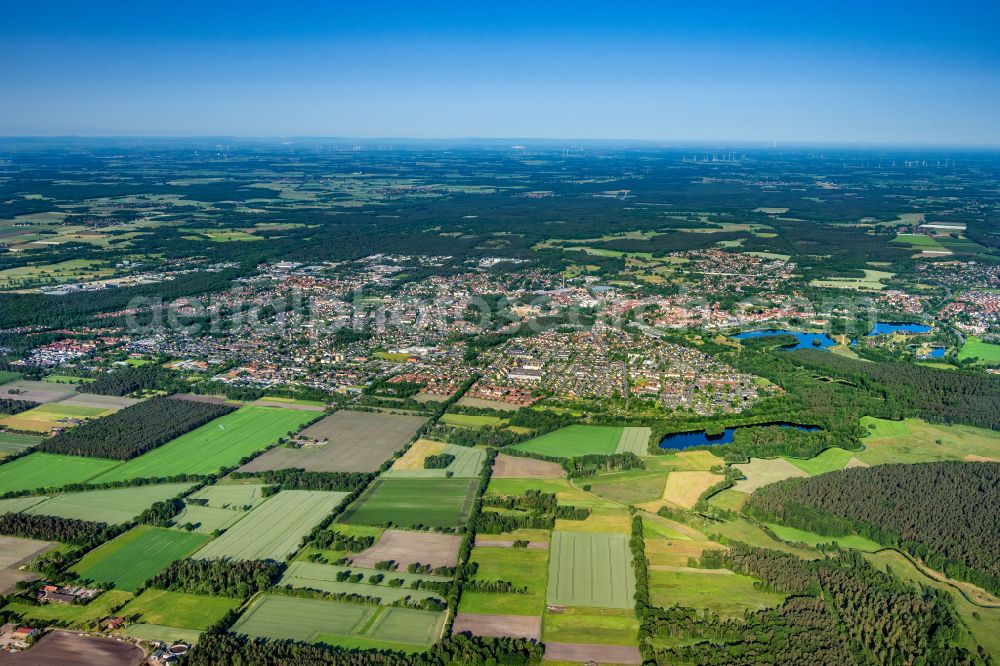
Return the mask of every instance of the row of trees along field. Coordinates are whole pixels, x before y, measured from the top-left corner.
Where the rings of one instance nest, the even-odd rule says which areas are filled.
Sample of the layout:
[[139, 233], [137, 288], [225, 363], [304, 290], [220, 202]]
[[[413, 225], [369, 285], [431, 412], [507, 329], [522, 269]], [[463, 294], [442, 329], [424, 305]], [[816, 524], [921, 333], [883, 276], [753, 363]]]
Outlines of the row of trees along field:
[[152, 450], [185, 433], [233, 411], [234, 407], [229, 405], [174, 399], [163, 397], [155, 397], [148, 400], [129, 406], [110, 416], [90, 421], [52, 437], [38, 446], [39, 450], [53, 453], [127, 460]]
[[766, 486], [753, 494], [743, 508], [753, 517], [831, 536], [859, 534], [886, 546], [897, 546], [951, 577], [966, 580], [996, 593], [1000, 592], [1000, 463], [947, 461], [914, 465], [883, 465], [843, 470], [809, 478], [790, 479]]

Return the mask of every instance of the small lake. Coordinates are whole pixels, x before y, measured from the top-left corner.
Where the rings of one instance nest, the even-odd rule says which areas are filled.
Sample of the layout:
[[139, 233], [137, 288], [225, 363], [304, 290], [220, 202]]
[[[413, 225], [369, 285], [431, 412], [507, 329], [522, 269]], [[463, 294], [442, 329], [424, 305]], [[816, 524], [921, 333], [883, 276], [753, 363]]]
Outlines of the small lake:
[[784, 335], [793, 336], [797, 341], [796, 345], [789, 347], [789, 349], [825, 349], [836, 344], [834, 340], [824, 333], [807, 333], [796, 331], [773, 329], [768, 330], [743, 332], [732, 336], [737, 339], [743, 339], [767, 337], [774, 337]]
[[895, 333], [926, 333], [932, 331], [931, 327], [923, 324], [882, 322], [877, 322], [871, 331], [865, 335], [871, 336], [884, 335]]
[[716, 435], [708, 435], [705, 430], [667, 434], [658, 446], [663, 449], [680, 450], [696, 446], [728, 444], [733, 442], [736, 430], [743, 428], [749, 428], [775, 426], [787, 428], [794, 428], [801, 431], [812, 432], [822, 430], [817, 426], [796, 424], [782, 422], [728, 427], [721, 433]]

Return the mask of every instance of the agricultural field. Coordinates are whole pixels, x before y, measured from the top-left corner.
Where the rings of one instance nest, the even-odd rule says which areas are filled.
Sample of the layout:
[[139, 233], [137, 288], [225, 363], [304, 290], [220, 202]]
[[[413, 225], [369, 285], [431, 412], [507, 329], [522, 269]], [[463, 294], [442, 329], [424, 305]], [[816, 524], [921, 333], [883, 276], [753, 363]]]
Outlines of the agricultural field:
[[43, 404], [23, 412], [0, 419], [0, 426], [13, 430], [25, 431], [41, 433], [49, 433], [58, 427], [71, 427], [84, 421], [114, 413], [114, 408], [74, 405], [66, 401]]
[[0, 464], [0, 494], [15, 491], [22, 491], [49, 488], [56, 489], [70, 484], [87, 482], [119, 465], [118, 461], [94, 458], [86, 458], [35, 452], [7, 463]]
[[45, 438], [38, 436], [0, 431], [0, 458], [16, 454], [24, 450], [32, 447], [42, 442]]
[[467, 519], [472, 507], [477, 483], [475, 479], [408, 479], [378, 478], [340, 517], [337, 522], [358, 524], [381, 525], [391, 524], [400, 527], [458, 527]]
[[616, 452], [624, 431], [623, 427], [607, 426], [571, 425], [515, 445], [510, 449], [554, 457], [572, 457], [590, 454], [610, 454]]
[[[372, 568], [379, 562], [391, 560], [398, 563], [400, 568], [404, 568], [411, 564], [428, 564], [435, 568], [441, 566], [453, 566], [457, 565], [461, 536], [431, 532], [406, 531], [393, 529], [387, 529], [378, 533], [376, 542], [373, 546], [359, 553], [349, 556], [352, 566]], [[346, 532], [358, 534], [373, 529], [354, 525], [336, 525], [337, 528], [349, 528]]]
[[[407, 598], [416, 601], [429, 598], [445, 601], [440, 594], [428, 591], [411, 589], [409, 583], [420, 580], [449, 581], [450, 578], [438, 576], [411, 574], [403, 572], [346, 567], [298, 561], [291, 563], [279, 582], [279, 585], [319, 590], [331, 593], [346, 593], [378, 598], [384, 605]], [[337, 581], [337, 575], [343, 573], [360, 574], [364, 577], [361, 582]], [[395, 587], [388, 585], [389, 581], [394, 579], [406, 581], [403, 586]], [[370, 582], [372, 575], [382, 579], [377, 583]]]
[[236, 599], [192, 594], [154, 589], [146, 589], [138, 596], [129, 601], [117, 614], [129, 620], [134, 616], [138, 616], [135, 622], [191, 630], [203, 630], [214, 624], [230, 611], [239, 607], [241, 602]]
[[235, 465], [242, 459], [268, 446], [314, 417], [311, 412], [277, 408], [247, 406], [214, 420], [163, 445], [125, 463], [93, 480], [98, 483], [128, 480], [138, 478], [158, 478], [182, 474], [213, 474], [221, 468]]
[[566, 476], [566, 472], [558, 463], [502, 454], [498, 454], [495, 459], [491, 478], [561, 478]]
[[550, 547], [549, 571], [546, 601], [549, 605], [572, 606], [591, 606], [605, 608], [632, 608], [635, 589], [635, 582], [627, 536], [614, 534], [563, 532], [554, 530]]
[[686, 509], [692, 509], [702, 494], [725, 478], [720, 475], [705, 471], [672, 471], [667, 477], [663, 493], [663, 501], [670, 505]]
[[343, 501], [347, 493], [299, 490], [283, 490], [249, 512], [246, 516], [216, 539], [203, 547], [193, 556], [201, 559], [228, 558], [241, 560], [266, 559], [281, 561], [296, 550], [303, 536], [326, 517]]
[[301, 436], [327, 442], [321, 445], [298, 448], [277, 447], [241, 467], [239, 471], [259, 471], [294, 467], [314, 471], [374, 472], [387, 460], [409, 442], [426, 419], [423, 417], [341, 410], [304, 429]]
[[639, 456], [644, 456], [648, 455], [648, 447], [651, 434], [651, 429], [647, 427], [624, 427], [615, 453], [632, 453]]
[[478, 428], [486, 426], [498, 426], [507, 422], [500, 417], [485, 415], [471, 415], [463, 414], [445, 413], [440, 420], [444, 424], [457, 427]]
[[0, 370], [0, 385], [6, 384], [20, 378], [21, 374], [15, 372]]
[[158, 641], [172, 644], [179, 641], [192, 645], [196, 644], [202, 633], [200, 630], [184, 629], [177, 627], [144, 623], [130, 624], [120, 631], [121, 635], [145, 641]]
[[42, 381], [19, 380], [5, 382], [0, 389], [0, 397], [43, 403], [48, 403], [62, 400], [74, 395], [76, 391], [73, 386], [62, 386]]
[[517, 593], [483, 592], [467, 591], [462, 594], [459, 612], [474, 614], [517, 615], [530, 615], [541, 616], [546, 604], [546, 583], [548, 564], [548, 550], [532, 548], [483, 547], [478, 546], [473, 549], [470, 561], [477, 563], [479, 567], [472, 580], [479, 581], [509, 581], [517, 588], [527, 588], [527, 594]]
[[183, 526], [192, 525], [195, 532], [210, 534], [219, 529], [226, 529], [247, 515], [248, 511], [264, 501], [262, 494], [263, 485], [254, 481], [246, 482], [231, 482], [227, 479], [203, 488], [185, 499], [185, 507], [174, 519], [174, 526]]
[[736, 481], [734, 488], [739, 492], [750, 493], [766, 485], [792, 477], [806, 477], [810, 474], [783, 458], [766, 459], [752, 458], [749, 463], [732, 466], [740, 470], [745, 478]]
[[657, 502], [663, 497], [667, 476], [663, 470], [629, 470], [599, 474], [586, 480], [586, 485], [590, 485], [590, 492], [617, 503], [627, 505], [637, 505], [649, 502]]
[[844, 469], [857, 453], [834, 447], [823, 450], [819, 455], [808, 459], [785, 458], [788, 462], [811, 476], [833, 471]]
[[147, 580], [167, 567], [175, 561], [191, 554], [209, 540], [208, 536], [175, 530], [142, 525], [137, 527], [89, 552], [71, 570], [84, 579], [90, 579], [102, 583], [114, 583], [118, 590], [133, 592], [143, 585]]
[[[449, 472], [455, 478], [474, 478], [478, 477], [486, 457], [486, 451], [483, 449], [452, 445], [426, 439], [419, 439], [408, 449], [404, 455], [395, 461], [392, 467], [383, 474], [383, 478], [446, 478]], [[428, 456], [443, 454], [453, 455], [456, 459], [444, 469], [425, 469], [424, 462]]]
[[974, 336], [969, 336], [959, 352], [958, 357], [960, 361], [972, 358], [978, 358], [980, 363], [1000, 363], [1000, 345], [991, 343], [984, 342], [981, 338]]
[[54, 374], [43, 377], [41, 381], [49, 383], [63, 384], [78, 385], [96, 382], [96, 378], [79, 377], [75, 376]]
[[912, 463], [948, 460], [972, 460], [983, 459], [1000, 460], [1000, 433], [991, 430], [961, 425], [931, 424], [919, 419], [907, 419], [896, 421], [863, 417], [860, 425], [870, 433], [862, 439], [866, 449], [855, 454], [856, 458], [869, 465], [892, 463]]
[[[631, 608], [612, 608], [568, 607], [557, 612], [546, 611], [543, 620], [543, 640], [548, 646], [556, 643], [563, 644], [623, 646], [637, 646], [638, 642], [639, 621]], [[594, 650], [585, 650], [586, 659], [593, 658]], [[572, 661], [579, 663], [583, 661], [579, 656]]]
[[54, 542], [7, 536], [0, 536], [0, 594], [6, 594], [14, 589], [17, 582], [36, 579], [37, 575], [29, 571], [22, 571], [18, 567], [47, 552], [58, 545]]
[[353, 647], [357, 646], [392, 647], [396, 644], [415, 646], [428, 646], [439, 637], [444, 621], [444, 613], [398, 608], [389, 608], [274, 595], [264, 595], [250, 607], [231, 629], [233, 633], [265, 638], [288, 639]]
[[863, 269], [864, 277], [854, 278], [835, 277], [822, 280], [815, 279], [810, 282], [810, 286], [822, 288], [834, 288], [871, 291], [877, 291], [885, 288], [884, 281], [894, 277], [895, 273], [871, 269]]
[[256, 506], [268, 499], [263, 496], [264, 484], [252, 479], [233, 482], [228, 478], [214, 484], [204, 487], [191, 495], [189, 499], [206, 500], [207, 506], [216, 508], [231, 509]]
[[654, 569], [649, 572], [650, 600], [652, 605], [667, 608], [677, 605], [699, 609], [709, 609], [722, 618], [742, 618], [745, 610], [775, 607], [781, 604], [788, 595], [761, 591], [755, 588], [755, 579], [726, 570], [663, 571]]
[[167, 500], [180, 494], [191, 487], [190, 483], [161, 484], [70, 493], [55, 495], [24, 509], [23, 513], [35, 515], [49, 515], [72, 519], [106, 523], [112, 525], [129, 522], [156, 502]]

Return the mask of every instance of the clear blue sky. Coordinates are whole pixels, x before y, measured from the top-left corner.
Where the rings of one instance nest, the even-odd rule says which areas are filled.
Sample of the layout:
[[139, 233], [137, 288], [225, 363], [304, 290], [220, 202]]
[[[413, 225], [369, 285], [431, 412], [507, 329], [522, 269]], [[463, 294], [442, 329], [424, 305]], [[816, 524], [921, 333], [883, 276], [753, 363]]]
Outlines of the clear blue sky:
[[712, 2], [453, 2], [269, 2], [48, 2], [7, 2], [0, 17], [0, 135], [98, 134], [389, 137], [532, 137], [1000, 145], [1000, 9], [997, 2], [842, 2], [831, 0]]

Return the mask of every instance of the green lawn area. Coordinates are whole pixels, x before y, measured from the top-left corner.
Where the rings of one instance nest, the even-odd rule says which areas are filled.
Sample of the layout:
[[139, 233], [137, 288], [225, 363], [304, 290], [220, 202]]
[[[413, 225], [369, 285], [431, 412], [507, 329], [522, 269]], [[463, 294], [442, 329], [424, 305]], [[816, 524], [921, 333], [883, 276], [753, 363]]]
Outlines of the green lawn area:
[[632, 609], [616, 609], [569, 607], [559, 613], [545, 613], [543, 617], [543, 641], [574, 643], [617, 645], [638, 645], [639, 622]]
[[833, 447], [825, 450], [815, 457], [807, 459], [786, 458], [791, 464], [813, 476], [827, 472], [843, 469], [847, 463], [857, 452], [851, 452], [837, 447]]
[[171, 499], [194, 485], [188, 482], [178, 484], [161, 484], [61, 494], [52, 497], [27, 509], [24, 513], [35, 515], [48, 515], [80, 520], [106, 523], [112, 525], [128, 522], [137, 516], [156, 502]]
[[507, 421], [498, 417], [486, 415], [476, 415], [456, 414], [446, 413], [441, 417], [441, 421], [446, 424], [459, 427], [478, 428], [485, 426], [494, 426], [501, 425]]
[[835, 541], [842, 547], [869, 552], [881, 550], [883, 546], [866, 538], [856, 535], [851, 535], [840, 537], [826, 536], [807, 531], [771, 523], [765, 524], [779, 539], [792, 543], [804, 543], [812, 547], [821, 544], [829, 544]]
[[269, 407], [245, 406], [181, 436], [164, 445], [126, 462], [93, 480], [99, 483], [142, 478], [156, 478], [182, 474], [213, 474], [221, 468], [234, 466], [243, 459], [265, 448], [290, 432], [296, 431], [305, 423], [316, 417], [315, 412]]
[[981, 362], [992, 363], [996, 363], [1000, 362], [1000, 345], [984, 342], [980, 337], [969, 336], [958, 355], [958, 360], [963, 360], [975, 357]]
[[101, 583], [114, 583], [119, 590], [133, 591], [137, 589], [151, 577], [163, 570], [175, 561], [189, 555], [210, 539], [205, 535], [142, 525], [137, 527], [88, 553], [71, 569], [83, 579], [91, 579]]
[[866, 449], [855, 454], [858, 459], [870, 465], [892, 463], [915, 463], [948, 460], [962, 460], [969, 456], [977, 456], [1000, 460], [1000, 432], [970, 426], [931, 424], [919, 419], [908, 419], [896, 421], [863, 417], [860, 425], [871, 433], [862, 440]]
[[0, 371], [0, 385], [5, 384], [20, 378], [22, 376], [18, 373], [9, 371]]
[[73, 605], [54, 604], [34, 605], [16, 601], [9, 604], [2, 609], [16, 614], [27, 620], [33, 620], [40, 623], [53, 623], [67, 625], [79, 625], [92, 623], [108, 616], [114, 608], [119, 606], [131, 597], [131, 593], [120, 590], [108, 590], [86, 605], [71, 604]]
[[120, 461], [36, 452], [7, 463], [0, 465], [0, 494], [13, 491], [34, 490], [40, 488], [56, 489], [71, 484], [91, 481], [95, 477], [120, 465]]
[[467, 613], [527, 615], [541, 615], [545, 608], [548, 559], [548, 551], [540, 549], [513, 548], [475, 547], [470, 559], [480, 566], [472, 580], [493, 581], [502, 580], [512, 582], [516, 588], [527, 588], [528, 594], [513, 593], [463, 592], [459, 611]]
[[374, 525], [391, 524], [398, 527], [412, 527], [422, 525], [428, 527], [458, 527], [467, 519], [473, 503], [477, 481], [473, 479], [403, 479], [389, 478], [376, 480], [339, 518], [337, 522]]
[[649, 574], [650, 590], [650, 600], [652, 605], [667, 608], [677, 605], [701, 610], [707, 608], [724, 618], [742, 618], [744, 611], [779, 606], [788, 595], [761, 591], [754, 588], [755, 578], [738, 574], [727, 575], [708, 573], [697, 573], [651, 570]]
[[616, 451], [623, 432], [623, 427], [607, 426], [571, 425], [515, 445], [512, 449], [555, 457], [571, 457], [589, 454], [610, 454]]
[[37, 445], [43, 441], [45, 437], [39, 436], [0, 431], [0, 458], [18, 453], [27, 448]]
[[[222, 618], [228, 611], [238, 608], [241, 604], [240, 600], [223, 597], [215, 597], [152, 589], [147, 589], [128, 603], [118, 614], [131, 622], [137, 622], [196, 630], [204, 630]], [[136, 620], [131, 619], [135, 615], [141, 616]]]

